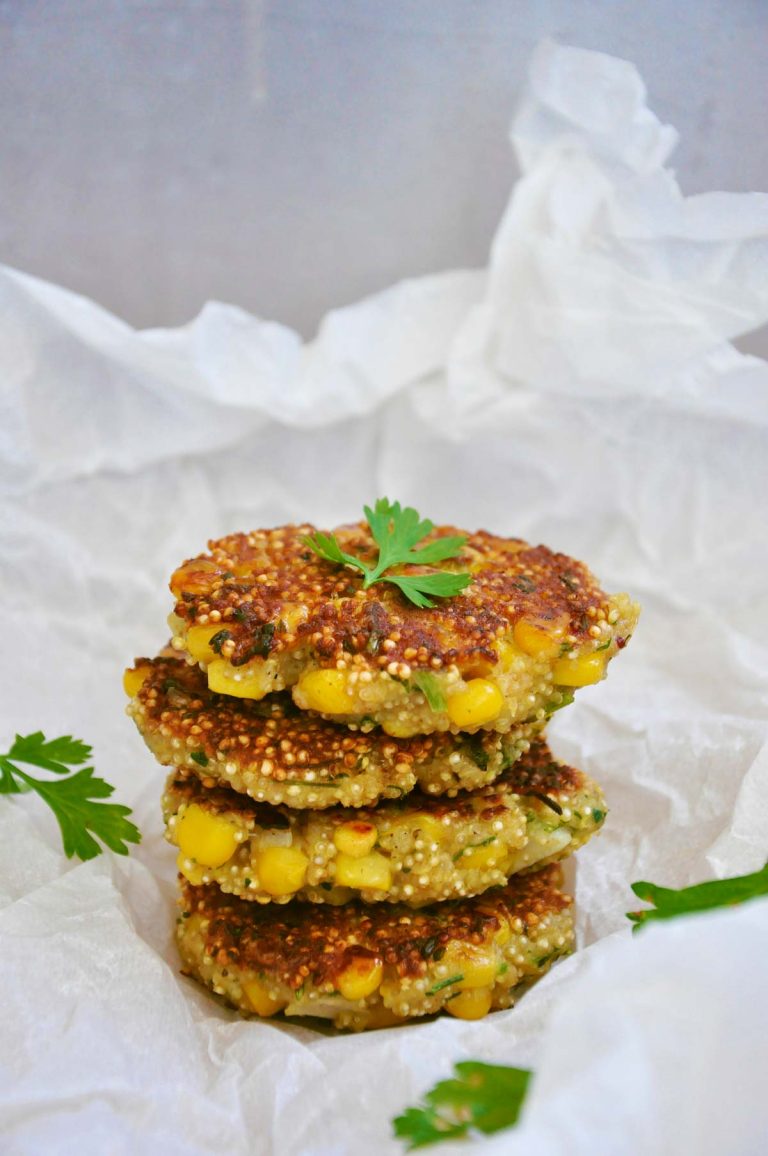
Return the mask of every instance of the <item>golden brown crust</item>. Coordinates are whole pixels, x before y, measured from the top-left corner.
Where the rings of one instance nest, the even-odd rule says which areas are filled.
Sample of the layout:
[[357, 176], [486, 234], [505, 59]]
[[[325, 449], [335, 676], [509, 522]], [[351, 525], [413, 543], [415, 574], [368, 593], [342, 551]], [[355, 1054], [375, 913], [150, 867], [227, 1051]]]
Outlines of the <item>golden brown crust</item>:
[[[428, 794], [417, 787], [400, 803], [384, 802], [373, 808], [353, 809], [334, 807], [324, 811], [323, 820], [331, 826], [352, 819], [378, 821], [383, 814], [406, 816], [412, 812], [425, 813], [436, 819], [458, 823], [466, 819], [488, 820], [507, 809], [509, 794], [533, 797], [556, 815], [569, 805], [576, 795], [587, 788], [596, 793], [598, 789], [580, 770], [555, 761], [545, 741], [538, 740], [491, 784], [470, 792], [462, 791], [450, 798]], [[290, 808], [259, 803], [225, 787], [204, 788], [198, 776], [177, 775], [170, 781], [178, 801], [193, 802], [215, 813], [237, 814], [258, 824], [270, 827], [281, 825], [281, 815], [288, 824]]]
[[479, 945], [489, 940], [505, 921], [519, 921], [524, 935], [547, 915], [565, 911], [573, 901], [557, 889], [562, 879], [559, 867], [551, 866], [530, 875], [514, 877], [505, 887], [489, 891], [479, 898], [450, 901], [417, 911], [397, 905], [380, 905], [374, 908], [354, 902], [338, 907], [321, 907], [296, 903], [281, 907], [264, 908], [226, 895], [214, 886], [194, 887], [181, 880], [183, 914], [202, 916], [205, 928], [205, 953], [216, 963], [267, 975], [272, 981], [296, 990], [309, 981], [316, 987], [335, 983], [356, 957], [378, 958], [400, 977], [422, 976], [452, 942]]
[[220, 780], [271, 804], [286, 802], [295, 807], [323, 808], [338, 802], [358, 807], [382, 797], [398, 798], [423, 780], [431, 793], [453, 793], [462, 786], [475, 787], [492, 781], [528, 744], [526, 735], [536, 733], [535, 727], [521, 734], [482, 733], [470, 738], [442, 733], [396, 739], [378, 730], [351, 730], [307, 712], [300, 712], [287, 692], [252, 701], [210, 692], [204, 672], [179, 657], [138, 658], [135, 667], [146, 675], [128, 709], [148, 745], [163, 763], [173, 764], [199, 776], [208, 787]]
[[[170, 585], [176, 597], [175, 614], [189, 625], [221, 623], [222, 632], [216, 650], [235, 667], [253, 660], [309, 648], [318, 667], [333, 667], [340, 659], [356, 668], [387, 669], [394, 661], [415, 669], [434, 669], [453, 664], [463, 667], [484, 662], [492, 666], [498, 661], [497, 642], [523, 617], [540, 622], [567, 619], [568, 640], [574, 648], [595, 638], [590, 632], [600, 611], [608, 613], [609, 601], [585, 565], [565, 555], [515, 539], [506, 539], [481, 531], [469, 535], [460, 556], [440, 568], [472, 574], [473, 582], [460, 596], [438, 601], [433, 609], [418, 609], [390, 584], [381, 582], [364, 591], [357, 572], [319, 559], [303, 541], [316, 530], [308, 524], [231, 535], [209, 543], [209, 553], [187, 561], [175, 572]], [[335, 530], [341, 549], [371, 561], [378, 551], [366, 522]], [[436, 528], [427, 540], [463, 533], [450, 525]], [[285, 615], [299, 606], [305, 618], [294, 626]], [[402, 574], [420, 569], [403, 566]]]
[[[561, 860], [582, 846], [599, 830], [607, 811], [599, 786], [577, 770], [554, 763], [544, 743], [537, 743], [490, 786], [460, 793], [454, 799], [436, 798], [417, 789], [401, 800], [380, 801], [375, 808], [332, 807], [321, 812], [263, 805], [226, 788], [205, 789], [195, 775], [171, 773], [162, 802], [168, 840], [179, 848], [178, 869], [195, 885], [214, 883], [224, 891], [261, 904], [303, 902], [341, 904], [356, 896], [367, 903], [404, 903], [414, 908], [484, 892], [504, 884], [511, 875]], [[230, 857], [210, 865], [199, 831], [225, 831]], [[282, 874], [276, 874], [277, 848], [291, 848]], [[224, 823], [206, 828], [201, 813]], [[287, 875], [297, 860], [305, 869], [294, 876]], [[356, 855], [351, 869], [349, 853]], [[261, 875], [266, 862], [267, 879]]]
[[333, 724], [312, 713], [300, 711], [286, 692], [258, 700], [237, 699], [210, 691], [204, 672], [180, 659], [161, 658], [153, 659], [136, 659], [136, 666], [150, 665], [153, 671], [143, 684], [137, 696], [144, 709], [144, 718], [148, 727], [164, 725], [185, 742], [192, 737], [194, 748], [210, 761], [220, 752], [261, 765], [267, 759], [271, 765], [262, 772], [277, 781], [306, 779], [308, 771], [314, 771], [318, 780], [327, 781], [353, 773], [363, 759], [383, 747], [390, 753], [393, 767], [397, 762], [412, 763], [434, 758], [437, 746], [451, 742], [440, 735], [419, 736], [398, 740], [374, 731], [363, 733]]

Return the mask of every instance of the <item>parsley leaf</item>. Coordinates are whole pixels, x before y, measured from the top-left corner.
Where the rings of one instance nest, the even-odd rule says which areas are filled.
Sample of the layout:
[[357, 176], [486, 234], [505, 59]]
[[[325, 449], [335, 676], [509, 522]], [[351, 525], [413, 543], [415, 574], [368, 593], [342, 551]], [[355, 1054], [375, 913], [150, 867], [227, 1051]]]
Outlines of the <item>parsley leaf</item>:
[[7, 757], [52, 771], [58, 774], [68, 774], [70, 766], [83, 764], [90, 759], [92, 748], [86, 744], [69, 736], [65, 736], [52, 740], [46, 740], [43, 732], [39, 731], [24, 737], [17, 735]]
[[735, 905], [752, 899], [768, 896], [768, 863], [760, 871], [747, 875], [701, 883], [678, 890], [661, 887], [651, 883], [642, 881], [633, 884], [632, 889], [637, 897], [649, 903], [655, 904], [653, 908], [627, 914], [628, 918], [635, 923], [635, 932], [645, 923], [654, 920], [667, 920], [681, 915]]
[[442, 1140], [464, 1138], [471, 1128], [489, 1135], [517, 1123], [532, 1075], [530, 1071], [502, 1065], [491, 1065], [474, 1061], [465, 1061], [455, 1065], [456, 1078], [439, 1082], [426, 1094], [422, 1105], [409, 1108], [393, 1121], [395, 1135], [405, 1141], [409, 1151]]
[[357, 556], [343, 552], [334, 534], [319, 532], [302, 540], [321, 559], [337, 564], [353, 566], [364, 574], [363, 588], [367, 589], [375, 583], [385, 581], [394, 584], [412, 602], [423, 609], [433, 607], [433, 597], [453, 597], [473, 581], [467, 573], [439, 572], [411, 575], [385, 573], [390, 569], [407, 565], [431, 565], [456, 557], [466, 541], [466, 536], [443, 537], [420, 547], [416, 547], [435, 527], [429, 519], [422, 519], [414, 508], [401, 506], [399, 502], [391, 503], [386, 497], [377, 500], [373, 509], [365, 505], [364, 510], [373, 537], [380, 550], [375, 566], [370, 566]]
[[[112, 850], [120, 854], [128, 854], [126, 843], [138, 843], [141, 837], [137, 827], [126, 818], [131, 812], [127, 806], [97, 801], [112, 795], [114, 788], [101, 778], [94, 777], [94, 769], [89, 767], [72, 774], [70, 769], [87, 761], [91, 754], [91, 747], [69, 735], [47, 741], [41, 731], [25, 736], [17, 735], [8, 753], [0, 756], [0, 794], [13, 794], [32, 789], [53, 810], [61, 830], [65, 853], [70, 859], [74, 854], [84, 861], [97, 856], [102, 850], [94, 835]], [[66, 778], [52, 780], [35, 778], [21, 769], [18, 763], [35, 766]]]
[[415, 687], [423, 693], [431, 709], [436, 712], [446, 711], [447, 705], [439, 680], [430, 671], [416, 671], [412, 674], [410, 681]]

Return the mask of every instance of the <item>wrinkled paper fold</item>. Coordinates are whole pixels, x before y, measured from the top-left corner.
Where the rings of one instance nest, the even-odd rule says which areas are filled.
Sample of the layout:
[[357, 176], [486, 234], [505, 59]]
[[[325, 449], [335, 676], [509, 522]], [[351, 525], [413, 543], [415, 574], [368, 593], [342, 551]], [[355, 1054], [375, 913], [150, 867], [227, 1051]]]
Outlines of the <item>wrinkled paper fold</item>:
[[[630, 63], [546, 43], [537, 51], [511, 137], [522, 171], [494, 241], [488, 268], [414, 279], [326, 317], [314, 341], [215, 301], [183, 329], [137, 332], [90, 302], [16, 271], [0, 270], [0, 465], [4, 617], [3, 741], [31, 730], [80, 735], [94, 744], [95, 765], [134, 809], [145, 840], [129, 858], [70, 864], [63, 858], [54, 821], [29, 797], [0, 801], [0, 926], [4, 964], [0, 1098], [7, 1153], [316, 1154], [401, 1151], [388, 1121], [463, 1057], [532, 1066], [538, 1074], [520, 1127], [478, 1145], [499, 1154], [756, 1153], [765, 1151], [768, 902], [631, 933], [624, 913], [637, 905], [628, 883], [643, 878], [672, 886], [757, 869], [768, 857], [768, 543], [764, 513], [768, 465], [768, 366], [735, 350], [729, 340], [768, 320], [768, 196], [723, 194], [684, 198], [667, 164], [677, 136], [648, 110], [641, 79]], [[305, 518], [326, 526], [358, 516], [363, 502], [383, 493], [412, 502], [433, 519], [520, 535], [584, 558], [610, 589], [629, 589], [644, 605], [641, 627], [604, 684], [584, 690], [550, 728], [553, 748], [602, 782], [611, 810], [603, 835], [578, 854], [575, 872], [580, 948], [511, 1010], [473, 1024], [446, 1019], [357, 1037], [320, 1034], [304, 1026], [243, 1023], [180, 976], [173, 947], [174, 867], [158, 813], [163, 776], [123, 714], [122, 667], [164, 644], [170, 571], [213, 535]]]

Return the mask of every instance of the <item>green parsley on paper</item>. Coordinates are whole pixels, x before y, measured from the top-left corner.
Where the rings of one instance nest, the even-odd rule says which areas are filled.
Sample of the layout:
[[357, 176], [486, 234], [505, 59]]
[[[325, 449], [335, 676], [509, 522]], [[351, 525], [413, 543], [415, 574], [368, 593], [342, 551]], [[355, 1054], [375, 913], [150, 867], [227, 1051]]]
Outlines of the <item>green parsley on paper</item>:
[[[72, 768], [90, 761], [92, 747], [67, 735], [48, 741], [41, 731], [25, 736], [17, 735], [9, 751], [0, 756], [0, 794], [17, 794], [32, 790], [48, 805], [55, 815], [61, 830], [65, 854], [70, 858], [76, 854], [83, 862], [97, 856], [102, 850], [94, 835], [115, 853], [128, 854], [127, 843], [139, 843], [141, 838], [138, 828], [125, 817], [132, 812], [127, 806], [100, 801], [113, 793], [114, 788], [101, 778], [94, 777], [93, 768], [87, 767], [72, 774]], [[37, 778], [22, 770], [18, 764], [33, 766], [62, 777], [58, 779]]]
[[336, 564], [353, 566], [362, 572], [364, 590], [378, 582], [391, 582], [416, 606], [427, 609], [435, 605], [433, 599], [455, 596], [472, 581], [471, 574], [434, 571], [423, 574], [386, 573], [393, 568], [408, 565], [428, 566], [457, 557], [466, 540], [466, 536], [443, 537], [418, 548], [414, 548], [435, 528], [430, 520], [422, 518], [414, 508], [401, 506], [399, 502], [392, 503], [386, 498], [379, 498], [372, 509], [366, 505], [364, 511], [373, 537], [379, 548], [379, 557], [374, 567], [370, 566], [354, 555], [342, 551], [334, 534], [318, 533], [303, 540], [322, 559]]
[[[467, 1061], [455, 1065], [456, 1078], [438, 1083], [426, 1094], [422, 1105], [409, 1108], [393, 1121], [395, 1135], [404, 1141], [410, 1151], [439, 1141], [465, 1137], [471, 1129], [488, 1134], [516, 1125], [533, 1073], [525, 1069]], [[649, 909], [628, 914], [637, 931], [642, 924], [652, 920], [666, 920], [693, 913], [731, 906], [768, 895], [768, 863], [761, 870], [748, 875], [707, 882], [676, 890], [641, 881], [631, 885], [637, 897], [656, 906]]]
[[471, 1129], [490, 1134], [511, 1126], [517, 1122], [532, 1074], [529, 1070], [465, 1060], [455, 1065], [455, 1078], [439, 1082], [426, 1094], [422, 1105], [409, 1108], [393, 1121], [395, 1135], [404, 1141], [410, 1150], [439, 1141], [464, 1137]]
[[628, 918], [636, 924], [634, 931], [651, 920], [667, 920], [682, 915], [735, 905], [752, 899], [768, 896], [768, 863], [762, 869], [752, 874], [727, 879], [710, 881], [677, 890], [662, 887], [643, 881], [634, 883], [631, 888], [638, 898], [655, 906], [649, 909], [628, 913]]

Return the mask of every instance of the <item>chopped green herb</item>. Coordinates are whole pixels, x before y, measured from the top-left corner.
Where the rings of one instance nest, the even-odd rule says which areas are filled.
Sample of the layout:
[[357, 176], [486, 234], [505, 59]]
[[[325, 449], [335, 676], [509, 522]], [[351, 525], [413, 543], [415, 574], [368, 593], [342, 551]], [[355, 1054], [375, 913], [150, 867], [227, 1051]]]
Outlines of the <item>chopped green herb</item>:
[[632, 890], [638, 898], [654, 905], [652, 909], [627, 913], [627, 917], [636, 924], [635, 931], [645, 923], [654, 920], [666, 920], [682, 915], [736, 905], [754, 899], [768, 896], [768, 863], [759, 872], [727, 879], [710, 881], [677, 890], [660, 887], [651, 883], [642, 881], [632, 884]]
[[336, 564], [353, 566], [364, 574], [363, 588], [367, 589], [375, 583], [385, 581], [396, 585], [409, 600], [419, 607], [426, 608], [434, 606], [433, 597], [453, 597], [473, 581], [470, 574], [435, 571], [427, 574], [408, 575], [385, 573], [395, 567], [410, 565], [431, 565], [457, 557], [466, 541], [466, 536], [442, 537], [416, 549], [417, 545], [435, 528], [429, 519], [422, 519], [414, 508], [401, 506], [399, 502], [391, 503], [385, 497], [377, 500], [373, 509], [367, 506], [364, 510], [373, 538], [380, 550], [376, 564], [372, 567], [356, 556], [342, 551], [334, 534], [317, 533], [303, 541], [322, 559]]
[[553, 699], [546, 703], [544, 708], [547, 717], [566, 706], [571, 704], [574, 700], [574, 691], [565, 687], [558, 692], [558, 700]]
[[269, 655], [272, 647], [272, 643], [276, 628], [275, 623], [264, 623], [256, 629], [246, 653], [240, 662], [244, 662], [253, 657], [259, 656], [265, 658]]
[[[436, 994], [445, 988], [463, 980], [464, 978], [463, 974], [457, 974], [437, 983], [425, 993], [429, 996]], [[434, 957], [437, 958], [436, 952]]]
[[474, 1061], [465, 1061], [455, 1065], [455, 1078], [439, 1082], [425, 1096], [422, 1105], [409, 1108], [393, 1121], [395, 1136], [404, 1141], [410, 1150], [443, 1140], [463, 1138], [472, 1129], [487, 1135], [513, 1126], [517, 1123], [532, 1076], [531, 1071], [500, 1065], [490, 1065]]
[[[139, 843], [141, 838], [139, 831], [126, 817], [132, 811], [126, 806], [98, 801], [110, 796], [114, 789], [108, 782], [94, 776], [93, 768], [84, 768], [73, 775], [70, 768], [81, 765], [90, 759], [92, 747], [68, 735], [49, 741], [40, 731], [26, 736], [17, 735], [9, 751], [0, 757], [0, 794], [17, 794], [29, 790], [35, 791], [54, 813], [61, 831], [65, 854], [69, 857], [76, 855], [83, 861], [93, 858], [103, 850], [93, 835], [118, 854], [128, 854], [126, 843]], [[66, 778], [51, 780], [34, 778], [19, 768], [17, 762], [35, 766]]]
[[606, 650], [612, 645], [613, 639], [611, 638], [599, 646], [595, 648], [595, 653]]
[[437, 946], [437, 938], [433, 936], [426, 939], [422, 945], [420, 951], [422, 958], [429, 959], [433, 954]]
[[563, 815], [563, 810], [559, 803], [552, 799], [544, 793], [534, 791], [529, 794], [536, 798], [552, 810], [559, 815]]
[[536, 966], [541, 968], [563, 953], [560, 948], [555, 948], [536, 960]]
[[592, 811], [593, 815], [593, 819], [595, 823], [602, 823], [606, 816], [606, 812], [599, 808], [593, 808]]
[[447, 704], [439, 681], [435, 675], [427, 671], [417, 671], [412, 674], [410, 681], [419, 690], [423, 693], [432, 711], [441, 712], [446, 710]]
[[207, 756], [203, 751], [199, 750], [197, 751], [191, 752], [190, 757], [193, 761], [202, 767], [208, 766], [209, 760]]
[[471, 759], [481, 770], [486, 771], [489, 761], [489, 755], [484, 745], [481, 735], [477, 734], [466, 737], [463, 744]]
[[223, 643], [232, 638], [230, 630], [222, 629], [214, 634], [209, 640], [209, 644], [211, 648], [215, 653], [220, 654]]
[[497, 837], [498, 836], [492, 835], [476, 843], [469, 844], [452, 856], [452, 861], [456, 862], [465, 854], [472, 850], [486, 846], [496, 841]]

